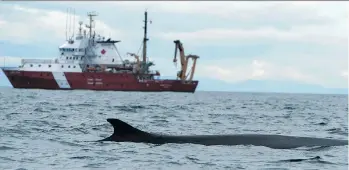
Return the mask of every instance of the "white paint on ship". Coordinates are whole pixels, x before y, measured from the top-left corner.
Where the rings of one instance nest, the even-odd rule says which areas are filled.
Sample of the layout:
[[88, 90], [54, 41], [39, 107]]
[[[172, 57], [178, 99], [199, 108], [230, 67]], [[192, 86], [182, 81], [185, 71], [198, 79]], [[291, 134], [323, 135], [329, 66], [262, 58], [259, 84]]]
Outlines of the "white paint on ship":
[[71, 88], [65, 76], [64, 72], [52, 72], [53, 76], [55, 80], [61, 89], [62, 88]]
[[51, 72], [49, 71], [56, 72], [82, 72], [82, 70], [78, 62], [71, 62], [61, 63], [53, 62], [49, 60], [42, 60], [36, 59], [38, 60], [30, 59], [24, 59], [26, 60], [25, 63], [23, 63], [22, 67], [19, 68], [19, 70], [29, 71], [44, 72]]

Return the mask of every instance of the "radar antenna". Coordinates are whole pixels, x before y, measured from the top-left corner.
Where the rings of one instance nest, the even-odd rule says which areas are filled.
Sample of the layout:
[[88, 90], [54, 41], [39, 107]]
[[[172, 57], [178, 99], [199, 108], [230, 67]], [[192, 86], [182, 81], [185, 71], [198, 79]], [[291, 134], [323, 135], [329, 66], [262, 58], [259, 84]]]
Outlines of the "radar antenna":
[[89, 17], [89, 25], [86, 25], [87, 28], [89, 28], [90, 39], [92, 36], [92, 24], [94, 20], [93, 19], [94, 16], [96, 16], [98, 15], [94, 12], [90, 12], [87, 14]]
[[79, 35], [82, 35], [82, 26], [83, 22], [81, 21], [79, 21]]

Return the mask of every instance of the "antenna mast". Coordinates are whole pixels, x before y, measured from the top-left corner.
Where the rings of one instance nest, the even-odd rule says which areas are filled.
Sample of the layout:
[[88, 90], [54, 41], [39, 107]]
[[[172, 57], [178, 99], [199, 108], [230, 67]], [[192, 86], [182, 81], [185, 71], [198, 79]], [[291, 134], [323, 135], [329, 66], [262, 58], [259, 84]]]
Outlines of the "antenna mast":
[[[72, 8], [69, 8], [69, 14], [68, 12], [69, 18], [69, 27], [68, 25], [69, 30], [69, 34], [71, 34], [71, 16]], [[70, 36], [72, 35], [69, 35], [69, 38], [68, 38], [70, 42], [71, 37]]]
[[68, 40], [67, 29], [68, 31], [68, 20], [69, 8], [67, 8], [67, 12], [66, 21], [66, 29], [65, 30], [66, 40]]
[[73, 15], [74, 13], [73, 20], [73, 33], [72, 37], [74, 37], [75, 33], [75, 15], [76, 17], [75, 13], [75, 9], [73, 9]]
[[97, 14], [93, 12], [90, 12], [88, 13], [89, 19], [90, 24], [85, 26], [87, 26], [88, 29], [89, 27], [90, 39], [92, 36], [92, 22], [94, 21], [93, 18], [95, 16], [97, 16]]
[[143, 47], [143, 60], [144, 64], [146, 62], [147, 54], [146, 55], [147, 49], [147, 42], [149, 39], [147, 37], [147, 21], [148, 23], [147, 18], [147, 11], [145, 11], [144, 16], [145, 14], [144, 27], [144, 32]]

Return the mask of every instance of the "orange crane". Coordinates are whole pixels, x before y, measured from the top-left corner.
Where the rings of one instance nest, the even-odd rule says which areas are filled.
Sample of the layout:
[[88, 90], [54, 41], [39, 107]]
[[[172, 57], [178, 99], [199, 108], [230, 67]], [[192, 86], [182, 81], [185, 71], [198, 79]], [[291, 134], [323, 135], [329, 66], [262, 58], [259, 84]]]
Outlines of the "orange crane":
[[186, 81], [187, 79], [187, 75], [186, 75], [188, 64], [189, 59], [190, 57], [193, 61], [193, 64], [191, 70], [190, 76], [189, 78], [189, 82], [191, 82], [193, 78], [195, 72], [196, 66], [196, 62], [199, 57], [200, 56], [194, 55], [190, 55], [192, 54], [185, 56], [185, 54], [184, 49], [182, 44], [179, 39], [174, 41], [175, 45], [175, 52], [173, 62], [176, 63], [177, 61], [177, 50], [179, 50], [180, 54], [181, 70], [178, 72], [177, 77], [181, 79], [182, 81]]

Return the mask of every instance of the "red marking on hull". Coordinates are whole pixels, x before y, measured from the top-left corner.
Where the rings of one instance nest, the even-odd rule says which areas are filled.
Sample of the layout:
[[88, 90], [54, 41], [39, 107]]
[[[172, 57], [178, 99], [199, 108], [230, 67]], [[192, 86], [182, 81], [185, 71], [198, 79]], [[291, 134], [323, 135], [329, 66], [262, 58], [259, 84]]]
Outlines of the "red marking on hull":
[[80, 89], [101, 90], [124, 91], [138, 91], [159, 92], [163, 91], [182, 92], [195, 92], [198, 82], [199, 81], [193, 81], [187, 84], [183, 83], [179, 80], [146, 80], [143, 82], [139, 82], [133, 74], [119, 73], [120, 74], [112, 73], [106, 73], [108, 72], [100, 73], [91, 73], [87, 72], [81, 73], [65, 72], [65, 76], [67, 79], [72, 89]]
[[7, 77], [14, 88], [28, 88], [47, 89], [59, 89], [59, 87], [53, 76], [54, 75], [50, 72], [42, 72], [26, 71], [22, 71], [4, 70], [4, 72]]
[[[198, 84], [198, 81], [193, 81], [190, 83], [183, 83], [179, 80], [144, 80], [143, 82], [139, 82], [135, 75], [131, 74], [121, 73], [93, 73], [87, 72], [81, 73], [69, 72], [65, 72], [65, 76], [70, 86], [70, 90], [76, 89], [95, 90], [125, 91], [131, 91], [154, 92], [195, 92], [196, 88]], [[26, 88], [49, 89], [60, 89], [52, 73], [50, 72], [17, 71], [7, 70], [3, 70], [14, 88]], [[68, 88], [63, 90], [69, 90]]]

